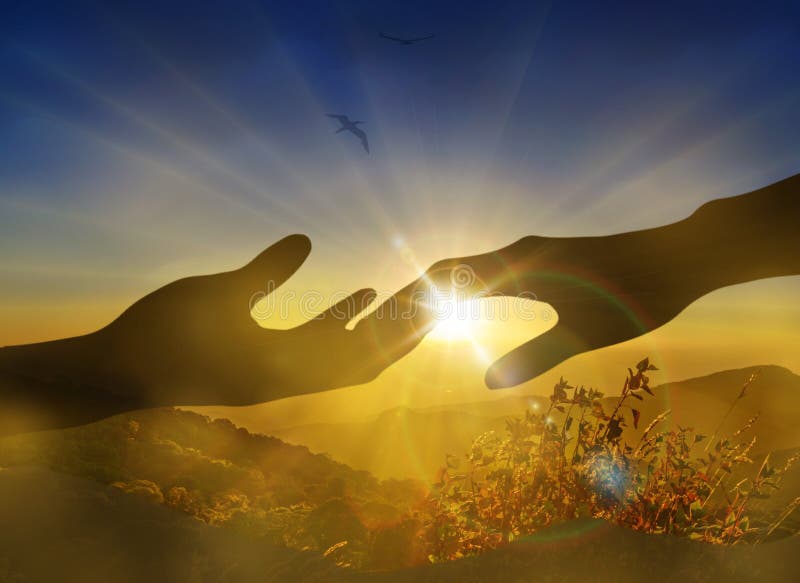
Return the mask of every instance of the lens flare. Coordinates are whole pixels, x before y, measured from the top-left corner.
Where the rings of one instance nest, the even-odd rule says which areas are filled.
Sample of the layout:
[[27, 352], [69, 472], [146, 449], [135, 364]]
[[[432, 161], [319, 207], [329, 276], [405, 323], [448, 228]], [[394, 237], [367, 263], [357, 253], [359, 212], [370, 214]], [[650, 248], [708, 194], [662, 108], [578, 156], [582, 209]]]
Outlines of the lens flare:
[[442, 291], [434, 287], [431, 294], [429, 305], [433, 313], [436, 324], [430, 336], [434, 339], [448, 342], [461, 341], [467, 342], [473, 340], [481, 319], [481, 309], [478, 301], [461, 298], [456, 294]]

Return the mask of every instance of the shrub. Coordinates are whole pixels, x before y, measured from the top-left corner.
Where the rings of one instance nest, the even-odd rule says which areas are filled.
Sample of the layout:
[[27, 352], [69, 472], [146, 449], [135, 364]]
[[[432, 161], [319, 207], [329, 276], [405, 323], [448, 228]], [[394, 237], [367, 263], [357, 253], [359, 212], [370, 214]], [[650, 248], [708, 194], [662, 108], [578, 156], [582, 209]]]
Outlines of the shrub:
[[[730, 544], [746, 540], [755, 541], [772, 533], [779, 524], [753, 525], [747, 511], [752, 500], [769, 496], [798, 456], [790, 458], [782, 467], [774, 467], [767, 456], [752, 477], [737, 479], [742, 466], [753, 463], [750, 455], [756, 440], [744, 440], [741, 435], [755, 423], [755, 417], [728, 438], [718, 435], [726, 416], [710, 439], [689, 427], [661, 428], [671, 411], [662, 411], [640, 433], [641, 415], [635, 404], [653, 395], [647, 373], [655, 368], [646, 358], [629, 370], [614, 408], [607, 414], [599, 391], [571, 385], [562, 379], [554, 387], [546, 412], [526, 411], [524, 417], [508, 419], [504, 437], [490, 432], [477, 437], [463, 465], [450, 455], [429, 498], [424, 535], [430, 561], [439, 562], [474, 554], [531, 534], [551, 524], [578, 517], [598, 517], [647, 533], [669, 533], [714, 543]], [[730, 407], [735, 407], [755, 377], [750, 378]], [[783, 521], [791, 511], [777, 519]]]

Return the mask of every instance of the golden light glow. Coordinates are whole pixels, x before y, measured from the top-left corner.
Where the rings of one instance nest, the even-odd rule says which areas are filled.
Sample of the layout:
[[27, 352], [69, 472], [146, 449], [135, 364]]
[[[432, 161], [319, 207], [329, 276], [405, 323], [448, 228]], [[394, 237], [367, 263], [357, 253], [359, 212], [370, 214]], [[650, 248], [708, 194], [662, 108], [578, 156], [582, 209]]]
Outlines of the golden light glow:
[[[232, 133], [223, 150], [160, 116], [150, 117], [147, 106], [116, 94], [41, 56], [25, 52], [50, 80], [101, 104], [137, 132], [108, 133], [78, 117], [18, 99], [12, 103], [52, 132], [86, 148], [85, 159], [92, 160], [94, 151], [107, 152], [108, 161], [87, 166], [90, 189], [79, 182], [82, 198], [62, 196], [52, 200], [9, 191], [0, 198], [0, 214], [13, 229], [2, 229], [0, 268], [0, 346], [82, 334], [101, 328], [147, 292], [182, 277], [233, 269], [282, 236], [295, 232], [310, 234], [315, 246], [311, 259], [276, 294], [316, 292], [324, 296], [369, 286], [387, 294], [403, 287], [440, 259], [485, 253], [531, 233], [564, 236], [607, 233], [654, 226], [689, 215], [704, 199], [737, 192], [736, 180], [698, 169], [709, 155], [716, 161], [720, 142], [747, 144], [749, 119], [696, 139], [660, 164], [626, 174], [619, 184], [606, 184], [607, 195], [587, 197], [580, 213], [563, 211], [631, 161], [642, 145], [657, 139], [669, 126], [715, 96], [714, 87], [670, 102], [667, 111], [587, 156], [588, 166], [566, 183], [534, 187], [517, 177], [495, 171], [484, 181], [484, 167], [493, 159], [469, 158], [454, 164], [437, 164], [421, 149], [429, 124], [398, 124], [396, 108], [385, 108], [382, 77], [365, 74], [360, 81], [371, 126], [394, 130], [369, 163], [358, 148], [330, 146], [320, 161], [311, 156], [293, 157], [283, 142], [262, 136], [246, 115], [148, 47], [146, 52], [191, 96], [196, 97], [215, 126]], [[579, 356], [513, 392], [549, 391], [561, 374], [615, 388], [619, 370], [648, 354], [675, 380], [758, 363], [774, 363], [800, 371], [796, 334], [800, 313], [796, 300], [799, 278], [780, 278], [719, 290], [695, 303], [670, 324], [640, 339]], [[421, 407], [502, 397], [485, 389], [483, 376], [489, 364], [553, 326], [541, 303], [528, 306], [536, 318], [488, 313], [494, 298], [473, 302], [443, 300], [436, 328], [419, 347], [368, 385], [274, 402], [257, 410], [266, 430], [287, 423], [310, 423], [375, 414], [393, 406]], [[293, 85], [294, 107], [323, 143], [330, 131], [327, 101], [317, 96], [300, 63], [281, 51], [279, 71]], [[310, 315], [296, 312], [259, 323], [270, 328], [287, 329], [307, 321]], [[496, 105], [514, 104], [519, 83], [512, 83], [510, 95], [498, 90]], [[498, 133], [507, 125], [501, 109], [496, 120]], [[485, 138], [482, 124], [466, 137]], [[234, 418], [242, 412], [230, 409], [219, 415]], [[676, 204], [675, 191], [688, 193]]]
[[458, 341], [472, 341], [481, 323], [480, 319], [481, 315], [480, 304], [476, 301], [460, 301], [453, 298], [437, 301], [436, 306], [437, 324], [429, 336], [435, 340], [451, 342]]

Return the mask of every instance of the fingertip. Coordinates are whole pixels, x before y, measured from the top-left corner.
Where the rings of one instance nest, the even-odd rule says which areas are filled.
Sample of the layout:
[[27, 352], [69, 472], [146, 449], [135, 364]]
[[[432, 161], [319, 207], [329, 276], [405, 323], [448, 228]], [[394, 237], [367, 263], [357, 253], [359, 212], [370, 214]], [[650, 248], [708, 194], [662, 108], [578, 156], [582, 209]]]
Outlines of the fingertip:
[[353, 301], [354, 305], [354, 310], [350, 317], [352, 319], [369, 307], [377, 297], [377, 291], [373, 288], [363, 288], [353, 293], [350, 297]]
[[560, 355], [549, 354], [546, 346], [533, 340], [529, 345], [524, 345], [518, 349], [507, 354], [491, 365], [485, 376], [485, 383], [489, 389], [500, 389], [513, 387], [533, 379], [537, 377], [563, 362], [564, 358]]
[[257, 269], [268, 267], [277, 262], [278, 266], [286, 262], [302, 264], [311, 252], [311, 241], [306, 235], [298, 234], [294, 234], [283, 238], [268, 247], [261, 252], [246, 265], [245, 264], [244, 269], [252, 268]]
[[515, 379], [501, 366], [494, 364], [486, 372], [484, 380], [487, 387], [492, 390], [502, 389], [511, 387], [519, 383], [521, 381]]
[[488, 388], [493, 389], [510, 388], [534, 379], [558, 366], [568, 359], [573, 354], [551, 354], [547, 352], [545, 347], [541, 346], [535, 355], [526, 354], [524, 348], [520, 354], [510, 353], [490, 366], [485, 375], [485, 382]]
[[297, 261], [302, 262], [307, 258], [311, 251], [312, 245], [310, 238], [302, 234], [293, 234], [281, 239], [263, 251], [256, 259], [254, 263], [260, 260], [274, 260], [281, 257], [292, 258]]
[[303, 254], [307, 257], [310, 253], [312, 248], [312, 243], [309, 237], [304, 234], [292, 234], [280, 240], [276, 245], [285, 246], [292, 249], [299, 254]]
[[317, 316], [314, 320], [329, 322], [338, 322], [346, 327], [352, 320], [369, 307], [377, 295], [376, 291], [372, 288], [363, 288], [354, 292], [345, 298], [337, 301], [331, 305], [328, 309]]
[[239, 269], [230, 272], [232, 277], [231, 282], [237, 286], [260, 287], [266, 283], [272, 289], [283, 284], [287, 280], [304, 264], [311, 250], [311, 241], [307, 236], [300, 234], [295, 234], [283, 238], [262, 251], [249, 262]]
[[376, 299], [377, 295], [377, 291], [373, 288], [364, 288], [361, 292], [363, 293], [363, 297], [365, 302], [365, 307]]

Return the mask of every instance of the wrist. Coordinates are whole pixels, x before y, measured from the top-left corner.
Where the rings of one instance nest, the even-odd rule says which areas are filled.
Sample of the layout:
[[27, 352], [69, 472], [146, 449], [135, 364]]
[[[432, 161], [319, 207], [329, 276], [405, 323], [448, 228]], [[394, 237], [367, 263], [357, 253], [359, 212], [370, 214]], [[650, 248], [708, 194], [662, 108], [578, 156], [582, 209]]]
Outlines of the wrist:
[[800, 231], [797, 227], [800, 223], [800, 184], [796, 176], [784, 181], [754, 192], [734, 197], [713, 200], [704, 204], [685, 221], [696, 243], [693, 247], [694, 262], [706, 266], [713, 289], [766, 278], [796, 275], [800, 274]]
[[130, 392], [121, 392], [113, 377], [104, 372], [103, 362], [106, 356], [96, 338], [91, 335], [36, 344], [0, 348], [0, 422], [0, 434], [70, 426], [91, 422], [112, 415], [147, 405]]

